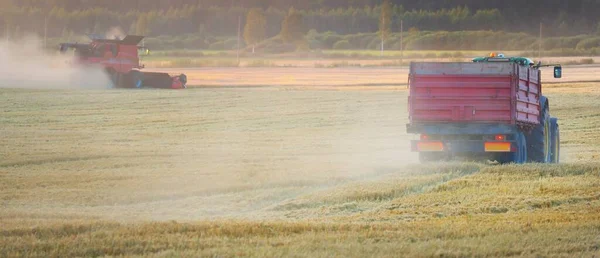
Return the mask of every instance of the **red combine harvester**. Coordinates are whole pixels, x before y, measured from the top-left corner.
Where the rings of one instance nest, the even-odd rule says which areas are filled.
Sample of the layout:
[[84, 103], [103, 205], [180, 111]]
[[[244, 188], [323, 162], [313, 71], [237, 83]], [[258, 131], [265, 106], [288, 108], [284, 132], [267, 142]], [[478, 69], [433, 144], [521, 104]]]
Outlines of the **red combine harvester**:
[[129, 35], [122, 39], [103, 39], [95, 37], [90, 37], [92, 41], [88, 44], [68, 43], [64, 43], [60, 44], [60, 50], [63, 54], [69, 50], [74, 50], [76, 57], [76, 61], [79, 65], [96, 66], [102, 67], [108, 75], [112, 84], [108, 87], [115, 88], [141, 88], [145, 87], [152, 88], [175, 89], [182, 89], [186, 88], [187, 79], [186, 75], [182, 74], [176, 76], [172, 76], [166, 73], [148, 72], [142, 72], [139, 70], [145, 67], [140, 64], [139, 50], [148, 50], [138, 45], [144, 37], [140, 36]]
[[[471, 160], [490, 160], [502, 163], [524, 163], [528, 162], [551, 163], [559, 163], [560, 142], [558, 120], [550, 116], [550, 102], [542, 93], [540, 64], [535, 65], [530, 59], [519, 57], [507, 57], [492, 55], [490, 57], [476, 58], [470, 63], [455, 62], [439, 63], [411, 63], [409, 79], [410, 92], [409, 99], [409, 123], [406, 128], [409, 133], [420, 134], [420, 139], [412, 142], [412, 150], [419, 153], [422, 162], [448, 160], [458, 157], [465, 157]], [[554, 78], [562, 77], [562, 67], [558, 65], [554, 67]]]

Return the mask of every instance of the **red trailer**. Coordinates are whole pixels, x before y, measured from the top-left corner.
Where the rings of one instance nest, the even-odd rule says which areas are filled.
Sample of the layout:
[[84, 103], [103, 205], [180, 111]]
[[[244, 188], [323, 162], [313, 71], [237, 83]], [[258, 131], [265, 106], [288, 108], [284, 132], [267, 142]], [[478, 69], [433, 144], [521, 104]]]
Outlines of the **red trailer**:
[[[409, 84], [410, 89], [409, 102], [409, 123], [406, 130], [410, 133], [420, 134], [420, 139], [412, 142], [412, 150], [418, 152], [422, 161], [444, 160], [460, 157], [493, 160], [503, 163], [514, 162], [518, 163], [531, 162], [558, 162], [559, 158], [558, 126], [557, 119], [550, 117], [548, 99], [542, 95], [541, 71], [523, 58], [484, 58], [477, 62], [467, 63], [412, 63], [410, 67]], [[560, 77], [561, 67], [556, 67], [555, 77]]]

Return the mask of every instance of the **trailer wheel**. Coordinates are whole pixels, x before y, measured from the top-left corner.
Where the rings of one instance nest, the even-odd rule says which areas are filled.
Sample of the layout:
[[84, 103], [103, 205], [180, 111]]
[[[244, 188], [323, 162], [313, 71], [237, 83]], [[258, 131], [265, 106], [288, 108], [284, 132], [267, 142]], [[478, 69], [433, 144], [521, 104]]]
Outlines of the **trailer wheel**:
[[516, 134], [517, 148], [517, 152], [507, 153], [502, 154], [497, 160], [500, 164], [509, 164], [507, 163], [523, 164], [528, 161], [528, 147], [527, 140], [523, 133], [520, 132]]
[[529, 161], [533, 162], [544, 163], [549, 163], [551, 160], [550, 155], [551, 157], [551, 136], [550, 123], [549, 108], [546, 101], [546, 97], [542, 97], [540, 101], [542, 106], [540, 117], [540, 124], [535, 127], [527, 136], [528, 150], [529, 157]]
[[519, 150], [515, 156], [515, 158], [514, 162], [518, 164], [522, 164], [527, 163], [528, 159], [528, 148], [527, 139], [523, 133], [519, 133], [518, 135], [519, 141], [518, 148]]
[[557, 118], [551, 118], [550, 120], [551, 136], [552, 134], [551, 141], [551, 163], [559, 163], [560, 161], [560, 132]]

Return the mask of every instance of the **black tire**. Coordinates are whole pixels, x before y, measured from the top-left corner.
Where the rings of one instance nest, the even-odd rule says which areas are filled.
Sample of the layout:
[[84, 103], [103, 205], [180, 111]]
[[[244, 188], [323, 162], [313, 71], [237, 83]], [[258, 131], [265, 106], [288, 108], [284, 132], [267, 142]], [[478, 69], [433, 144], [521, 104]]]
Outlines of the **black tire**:
[[523, 164], [527, 163], [528, 159], [528, 147], [527, 140], [523, 133], [519, 132], [515, 136], [517, 143], [517, 150], [516, 152], [500, 154], [497, 159], [498, 163], [503, 164], [515, 163], [516, 164]]
[[526, 139], [528, 146], [528, 157], [530, 162], [545, 163], [549, 163], [551, 159], [550, 158], [550, 149], [551, 137], [549, 108], [545, 96], [540, 99], [541, 106], [542, 105], [540, 117], [540, 122], [530, 133], [526, 135]]
[[527, 139], [523, 133], [518, 133], [519, 144], [518, 145], [518, 154], [515, 155], [515, 158], [514, 163], [520, 164], [524, 164], [528, 162], [528, 157], [529, 157], [528, 153], [528, 148]]
[[185, 74], [181, 74], [179, 77], [179, 79], [182, 84], [183, 88], [188, 88], [186, 87], [187, 81], [187, 76]]
[[124, 83], [124, 87], [129, 88], [142, 88], [143, 86], [143, 74], [139, 71], [135, 70], [131, 70], [126, 76], [125, 74]]
[[560, 132], [557, 118], [551, 118], [550, 121], [550, 125], [552, 138], [551, 145], [551, 163], [559, 163], [560, 161]]

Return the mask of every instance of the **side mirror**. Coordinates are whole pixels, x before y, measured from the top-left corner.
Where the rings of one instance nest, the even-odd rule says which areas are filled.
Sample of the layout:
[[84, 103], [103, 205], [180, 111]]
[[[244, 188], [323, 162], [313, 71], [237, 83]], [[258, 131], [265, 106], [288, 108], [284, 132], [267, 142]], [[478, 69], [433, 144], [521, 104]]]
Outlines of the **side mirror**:
[[560, 66], [555, 66], [554, 69], [554, 78], [562, 78], [562, 67]]

